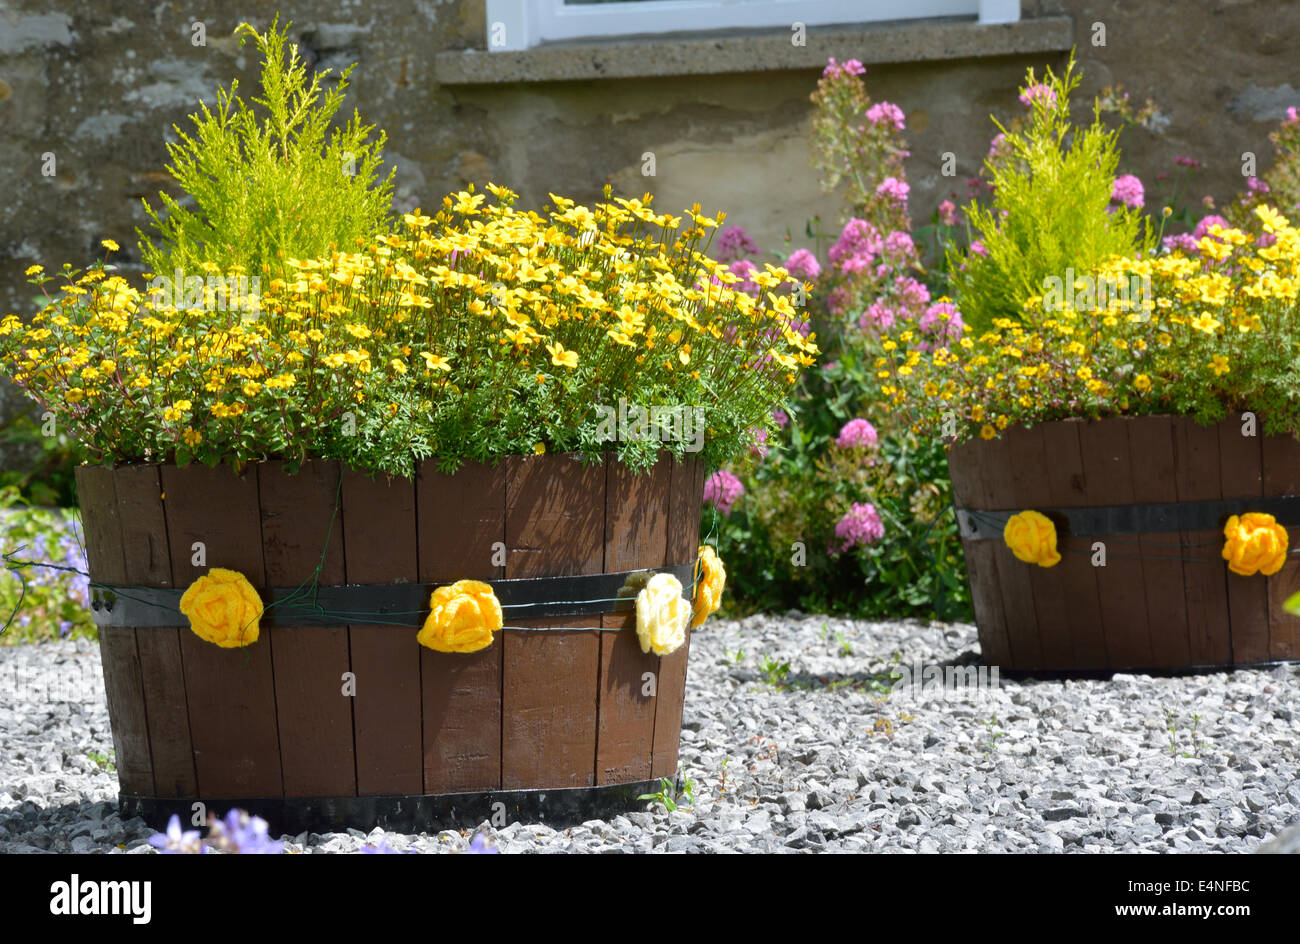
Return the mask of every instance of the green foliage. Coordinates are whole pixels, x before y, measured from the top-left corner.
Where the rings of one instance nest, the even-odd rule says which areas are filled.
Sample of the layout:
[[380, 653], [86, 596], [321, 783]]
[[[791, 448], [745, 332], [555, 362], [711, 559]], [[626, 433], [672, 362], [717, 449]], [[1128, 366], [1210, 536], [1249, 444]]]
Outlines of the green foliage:
[[683, 780], [683, 790], [678, 793], [673, 782], [667, 778], [660, 778], [660, 790], [655, 793], [640, 795], [638, 800], [649, 800], [661, 804], [667, 812], [675, 812], [681, 804], [693, 808], [695, 801], [695, 782], [687, 778]]
[[262, 54], [261, 97], [252, 99], [262, 114], [238, 96], [238, 81], [218, 91], [215, 111], [200, 102], [200, 113], [192, 116], [194, 137], [176, 128], [180, 143], [168, 144], [169, 171], [193, 202], [193, 210], [161, 192], [162, 214], [145, 202], [145, 208], [161, 240], [157, 245], [138, 231], [143, 262], [156, 275], [171, 278], [175, 269], [197, 275], [205, 262], [224, 272], [237, 265], [250, 274], [282, 275], [286, 259], [327, 255], [333, 249], [347, 251], [389, 225], [392, 174], [378, 182], [385, 135], [370, 138], [374, 126], [363, 125], [356, 111], [346, 125], [329, 130], [333, 118], [343, 104], [351, 67], [345, 70], [334, 88], [322, 88], [329, 70], [310, 76], [295, 46], [285, 55], [288, 26], [280, 30], [278, 18], [264, 35], [245, 22], [235, 32], [241, 46], [251, 37]]
[[33, 505], [69, 507], [75, 505], [74, 467], [82, 460], [84, 451], [62, 426], [54, 424], [53, 435], [45, 435], [45, 421], [39, 411], [28, 410], [14, 415], [0, 427], [0, 451], [7, 456], [18, 454], [21, 458], [14, 468], [0, 469], [0, 488], [11, 486], [16, 488], [22, 500]]
[[1069, 95], [1080, 82], [1072, 57], [1063, 76], [1056, 76], [1049, 68], [1041, 85], [1030, 68], [1025, 91], [1031, 100], [1029, 116], [1021, 126], [1008, 128], [995, 121], [1004, 137], [985, 163], [995, 190], [990, 205], [971, 204], [965, 209], [975, 240], [983, 245], [984, 253], [951, 248], [948, 263], [959, 308], [970, 329], [983, 332], [998, 318], [1022, 318], [1026, 300], [1043, 294], [1045, 277], [1064, 278], [1069, 268], [1082, 275], [1114, 255], [1129, 256], [1150, 249], [1156, 239], [1141, 212], [1112, 204], [1112, 194], [1119, 158], [1115, 132], [1103, 125], [1099, 103], [1094, 103], [1092, 122], [1086, 127], [1076, 127], [1070, 116]]

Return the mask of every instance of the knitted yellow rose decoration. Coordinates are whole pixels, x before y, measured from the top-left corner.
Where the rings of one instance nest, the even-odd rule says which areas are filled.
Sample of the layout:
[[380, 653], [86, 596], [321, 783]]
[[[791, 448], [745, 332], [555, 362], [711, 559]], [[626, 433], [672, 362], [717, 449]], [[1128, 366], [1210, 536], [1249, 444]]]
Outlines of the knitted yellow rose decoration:
[[1276, 523], [1274, 516], [1262, 513], [1246, 513], [1240, 516], [1232, 515], [1224, 527], [1225, 543], [1222, 554], [1231, 571], [1243, 576], [1251, 576], [1258, 572], [1266, 576], [1276, 574], [1285, 563], [1288, 547], [1288, 534], [1285, 528]]
[[439, 652], [471, 653], [486, 648], [492, 644], [494, 633], [503, 627], [502, 609], [491, 587], [481, 581], [461, 580], [448, 586], [439, 587], [432, 593], [430, 603], [431, 611], [417, 637], [420, 644]]
[[691, 615], [691, 607], [681, 595], [683, 589], [679, 580], [671, 574], [661, 573], [652, 577], [638, 594], [636, 600], [637, 633], [643, 653], [653, 652], [659, 655], [668, 655], [678, 648], [685, 642], [685, 630]]
[[1043, 567], [1051, 567], [1060, 562], [1061, 558], [1057, 550], [1057, 536], [1055, 526], [1051, 520], [1037, 511], [1029, 510], [1011, 516], [1004, 529], [1004, 540], [1017, 559]]
[[242, 647], [257, 641], [259, 637], [259, 619], [263, 611], [263, 604], [256, 591], [242, 574], [235, 571], [213, 567], [209, 573], [198, 578], [182, 595], [179, 606], [180, 612], [188, 617], [192, 631], [203, 639], [225, 648]]
[[708, 616], [718, 609], [726, 578], [725, 566], [711, 546], [701, 546], [695, 569], [696, 591], [694, 601], [694, 617], [691, 623], [692, 628], [702, 625]]

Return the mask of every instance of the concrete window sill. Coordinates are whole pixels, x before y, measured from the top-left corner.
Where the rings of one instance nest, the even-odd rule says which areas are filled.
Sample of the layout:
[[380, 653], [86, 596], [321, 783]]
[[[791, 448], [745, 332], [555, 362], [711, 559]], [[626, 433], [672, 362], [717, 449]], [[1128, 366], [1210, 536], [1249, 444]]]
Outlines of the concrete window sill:
[[1030, 18], [1009, 24], [983, 25], [967, 18], [947, 18], [842, 27], [809, 27], [806, 46], [794, 47], [789, 30], [738, 32], [725, 35], [683, 35], [555, 43], [521, 51], [490, 53], [483, 50], [444, 51], [435, 55], [435, 70], [439, 84], [454, 85], [564, 81], [772, 71], [822, 68], [830, 56], [840, 61], [855, 58], [868, 65], [1068, 51], [1073, 45], [1073, 21], [1068, 15]]

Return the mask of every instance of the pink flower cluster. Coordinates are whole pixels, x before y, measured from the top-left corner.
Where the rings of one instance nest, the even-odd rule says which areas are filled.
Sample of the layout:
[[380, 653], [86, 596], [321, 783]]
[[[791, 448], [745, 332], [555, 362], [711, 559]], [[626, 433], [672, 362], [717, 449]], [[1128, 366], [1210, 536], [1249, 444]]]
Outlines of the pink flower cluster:
[[766, 444], [768, 439], [768, 433], [766, 429], [760, 427], [751, 431], [755, 441], [750, 447], [751, 452], [755, 455], [761, 458], [766, 458], [769, 453], [769, 449]]
[[854, 418], [843, 425], [835, 441], [836, 446], [843, 449], [854, 448], [862, 448], [874, 446], [878, 441], [878, 434], [875, 428], [868, 420], [860, 418]]
[[798, 278], [811, 280], [820, 276], [822, 269], [815, 255], [807, 249], [801, 248], [792, 253], [785, 263], [784, 268], [792, 275]]
[[1129, 173], [1116, 178], [1113, 185], [1112, 200], [1133, 209], [1141, 209], [1144, 205], [1144, 188], [1139, 178]]
[[1027, 107], [1038, 101], [1043, 101], [1048, 107], [1056, 105], [1056, 97], [1054, 91], [1046, 85], [1040, 83], [1036, 83], [1026, 87], [1019, 95], [1019, 101]]
[[[964, 324], [961, 316], [953, 304], [946, 302], [940, 302], [929, 306], [919, 320], [918, 325], [921, 331], [932, 337], [937, 344], [946, 345], [959, 339], [964, 331]], [[928, 343], [921, 346], [928, 349]]]
[[743, 495], [745, 490], [739, 479], [732, 473], [726, 470], [719, 470], [711, 475], [706, 481], [703, 498], [705, 503], [712, 503], [724, 516], [729, 514], [735, 504]]
[[725, 228], [721, 231], [713, 248], [715, 258], [721, 262], [729, 262], [739, 259], [745, 255], [756, 255], [760, 252], [759, 247], [743, 227], [738, 225]]
[[950, 200], [946, 199], [939, 204], [937, 210], [940, 223], [945, 226], [952, 226], [956, 224], [956, 208], [954, 203]]
[[850, 509], [835, 525], [835, 536], [843, 542], [838, 550], [842, 553], [856, 546], [864, 546], [884, 537], [884, 526], [878, 512], [872, 503], [858, 503], [854, 502]]
[[883, 248], [884, 242], [879, 232], [871, 223], [855, 217], [849, 220], [836, 243], [831, 248], [828, 254], [830, 259], [842, 272], [853, 273], [865, 271], [874, 261]]
[[905, 203], [908, 199], [910, 191], [910, 186], [902, 180], [891, 176], [884, 179], [877, 187], [875, 191], [877, 195], [888, 197], [900, 203]]
[[733, 284], [731, 288], [756, 297], [759, 291], [757, 283], [751, 277], [759, 271], [757, 266], [747, 259], [741, 258], [730, 264], [728, 269], [732, 274], [740, 277], [741, 281]]
[[861, 75], [865, 74], [865, 68], [859, 60], [855, 59], [851, 59], [845, 62], [842, 66], [836, 62], [834, 58], [830, 57], [827, 64], [822, 73], [823, 77], [827, 77], [835, 75], [841, 72], [841, 71], [850, 75]]
[[892, 103], [883, 101], [872, 105], [866, 112], [866, 118], [874, 124], [892, 124], [896, 131], [903, 131], [905, 127], [905, 117], [902, 109]]

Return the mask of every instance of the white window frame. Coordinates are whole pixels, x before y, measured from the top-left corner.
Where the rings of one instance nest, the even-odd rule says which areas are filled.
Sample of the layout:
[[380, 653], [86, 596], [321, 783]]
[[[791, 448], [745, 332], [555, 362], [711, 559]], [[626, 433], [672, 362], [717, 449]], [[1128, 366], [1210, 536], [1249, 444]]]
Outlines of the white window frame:
[[586, 4], [567, 4], [562, 0], [486, 0], [487, 49], [492, 52], [520, 51], [546, 43], [585, 39], [590, 40], [640, 35], [760, 28], [791, 27], [793, 23], [815, 26], [976, 15], [980, 24], [1011, 23], [1020, 20], [1020, 0], [648, 0]]

